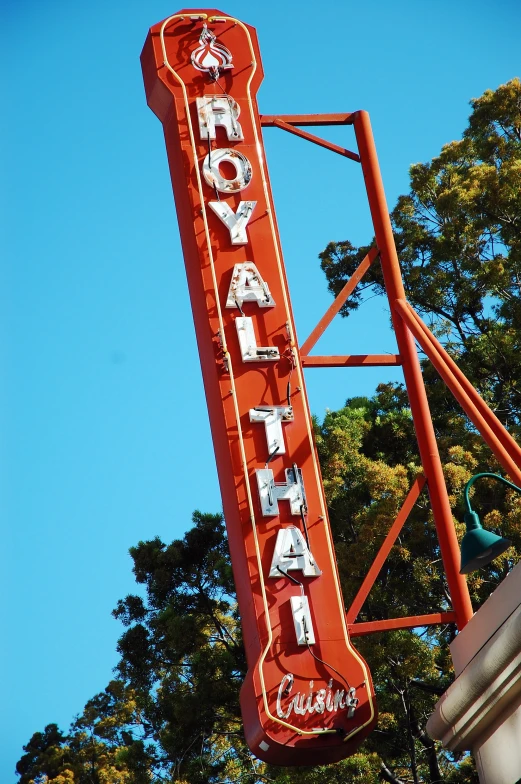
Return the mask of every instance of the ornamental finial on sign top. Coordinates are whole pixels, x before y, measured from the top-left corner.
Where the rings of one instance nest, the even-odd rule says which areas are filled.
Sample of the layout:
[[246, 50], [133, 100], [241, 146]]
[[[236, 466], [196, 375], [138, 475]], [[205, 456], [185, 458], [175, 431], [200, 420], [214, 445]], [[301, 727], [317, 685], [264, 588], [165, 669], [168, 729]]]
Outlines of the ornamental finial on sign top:
[[191, 59], [192, 64], [197, 70], [207, 72], [215, 80], [217, 79], [221, 70], [229, 69], [233, 68], [231, 52], [223, 45], [217, 42], [216, 36], [210, 31], [205, 22], [199, 39], [199, 46], [192, 52]]

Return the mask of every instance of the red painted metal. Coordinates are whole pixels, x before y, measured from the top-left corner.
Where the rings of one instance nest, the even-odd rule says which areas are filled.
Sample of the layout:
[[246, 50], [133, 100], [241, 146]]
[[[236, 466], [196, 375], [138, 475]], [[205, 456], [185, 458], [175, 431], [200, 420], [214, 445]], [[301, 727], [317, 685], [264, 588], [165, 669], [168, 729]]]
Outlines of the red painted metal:
[[443, 612], [409, 617], [388, 619], [369, 622], [356, 623], [349, 626], [350, 636], [356, 637], [374, 633], [380, 633], [393, 630], [422, 627], [433, 625], [452, 623], [457, 623], [457, 617], [454, 611]]
[[354, 624], [359, 613], [372, 587], [402, 528], [425, 485], [426, 477], [422, 475], [417, 477], [412, 485], [406, 498], [377, 555], [348, 611], [347, 609], [346, 617], [348, 624]]
[[313, 134], [303, 131], [292, 125], [279, 119], [275, 119], [272, 124], [272, 125], [316, 144], [356, 162], [360, 162], [360, 158], [359, 155], [349, 150], [319, 137]]
[[[256, 97], [263, 75], [255, 29], [218, 11], [205, 9], [179, 12], [151, 29], [141, 56], [147, 101], [163, 124], [213, 438], [249, 670], [240, 697], [246, 739], [255, 756], [277, 765], [323, 764], [341, 759], [352, 753], [372, 730], [377, 719], [373, 685], [367, 666], [349, 640], [342, 597], [300, 359], [295, 344], [295, 331], [264, 153]], [[208, 161], [209, 145], [200, 126], [196, 98], [229, 95], [241, 110], [237, 118], [244, 138], [230, 139], [225, 128], [218, 125], [210, 152], [225, 148], [236, 161], [241, 152], [249, 161], [251, 176], [229, 193], [222, 192], [219, 199], [202, 174], [203, 161]], [[270, 290], [275, 306], [260, 307], [257, 301], [243, 301], [244, 318], [250, 318], [260, 345], [279, 348], [280, 361], [243, 362], [235, 320], [241, 311], [226, 304], [235, 264], [254, 263]], [[321, 575], [305, 576], [302, 570], [293, 570], [309, 603], [315, 642], [308, 645], [298, 642], [291, 601], [302, 597], [301, 590], [286, 574], [269, 577], [279, 531], [292, 527], [304, 534]], [[284, 482], [295, 464], [301, 470], [306, 494], [306, 507], [292, 514], [288, 501], [280, 501], [278, 515], [264, 515], [257, 485], [257, 470], [264, 469], [269, 456], [275, 482]], [[259, 406], [287, 407], [287, 386], [290, 379], [292, 417], [283, 427], [285, 453], [269, 455], [263, 424], [250, 422], [251, 412]], [[236, 214], [242, 198], [256, 202], [254, 217], [247, 225], [247, 244], [232, 244], [230, 231], [208, 203], [225, 204]], [[217, 80], [192, 66], [191, 55], [197, 50], [206, 59], [209, 31], [218, 36], [218, 44], [233, 55], [233, 67], [220, 72]], [[343, 701], [352, 686], [359, 701], [352, 716]], [[211, 20], [214, 16], [225, 17], [218, 25]], [[203, 34], [203, 20], [209, 27]]]
[[260, 122], [263, 127], [274, 126], [278, 120], [287, 124], [307, 127], [311, 126], [346, 125], [351, 125], [354, 121], [354, 113], [334, 113], [330, 114], [303, 114], [281, 115], [260, 115]]
[[492, 447], [493, 442], [497, 440], [511, 457], [517, 467], [521, 464], [521, 448], [488, 406], [460, 369], [409, 303], [397, 303], [397, 309], [404, 314], [404, 306], [424, 335], [425, 343], [417, 337], [418, 341], [429, 357], [425, 344], [433, 347], [432, 351], [437, 361], [432, 360], [435, 366], [445, 367], [449, 375], [444, 379], [449, 389], [460, 389], [471, 402], [488, 425], [492, 434], [487, 442]]
[[428, 339], [404, 301], [398, 301], [394, 304], [396, 310], [402, 317], [448, 387], [492, 450], [499, 462], [517, 484], [521, 484], [521, 470], [504, 447], [470, 398], [458, 383], [454, 375], [444, 362], [439, 352]]
[[405, 294], [390, 221], [368, 112], [355, 112], [354, 125], [377, 243], [379, 249], [384, 281], [391, 308], [391, 313], [400, 355], [402, 359], [405, 382], [408, 393], [423, 468], [427, 478], [431, 504], [449, 589], [459, 629], [463, 628], [472, 616], [472, 608], [465, 579], [459, 574], [460, 554], [434, 431], [419, 362], [412, 335], [395, 310], [395, 300], [405, 299]]
[[356, 270], [344, 286], [324, 315], [302, 345], [300, 351], [302, 357], [307, 355], [311, 350], [352, 293], [362, 278], [378, 255], [378, 249], [374, 246], [360, 263]]
[[301, 356], [302, 364], [305, 368], [318, 367], [353, 367], [390, 366], [400, 366], [402, 363], [399, 355], [388, 354], [390, 355], [366, 355], [310, 356]]

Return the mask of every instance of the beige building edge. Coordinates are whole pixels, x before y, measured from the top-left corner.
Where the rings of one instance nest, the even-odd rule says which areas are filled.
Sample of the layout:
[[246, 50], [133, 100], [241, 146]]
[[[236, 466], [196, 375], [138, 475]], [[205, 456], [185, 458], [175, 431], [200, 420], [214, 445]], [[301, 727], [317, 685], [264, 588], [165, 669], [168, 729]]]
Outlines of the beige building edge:
[[427, 724], [427, 731], [432, 738], [440, 740], [445, 748], [455, 752], [470, 750], [475, 758], [481, 784], [521, 784], [521, 562], [509, 574], [456, 638], [450, 647], [456, 675], [456, 679], [439, 701]]

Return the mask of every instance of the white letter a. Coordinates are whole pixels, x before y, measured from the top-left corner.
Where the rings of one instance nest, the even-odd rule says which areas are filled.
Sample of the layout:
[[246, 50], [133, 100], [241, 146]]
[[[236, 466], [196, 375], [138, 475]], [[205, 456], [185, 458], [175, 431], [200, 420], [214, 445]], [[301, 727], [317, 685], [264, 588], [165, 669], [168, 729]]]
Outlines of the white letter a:
[[300, 530], [293, 526], [279, 529], [269, 575], [271, 577], [280, 577], [285, 573], [291, 570], [301, 570], [304, 576], [308, 576], [313, 577], [321, 575], [321, 571], [315, 561]]

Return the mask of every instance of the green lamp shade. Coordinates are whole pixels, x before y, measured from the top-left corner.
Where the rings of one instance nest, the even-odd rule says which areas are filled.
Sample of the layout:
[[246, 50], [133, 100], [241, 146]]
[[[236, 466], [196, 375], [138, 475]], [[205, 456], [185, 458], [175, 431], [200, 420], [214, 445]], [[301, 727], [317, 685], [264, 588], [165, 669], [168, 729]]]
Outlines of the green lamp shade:
[[485, 566], [511, 546], [511, 541], [486, 530], [482, 526], [476, 512], [471, 511], [465, 515], [465, 521], [467, 528], [467, 532], [463, 538], [461, 545], [461, 565], [460, 574], [467, 574], [478, 569], [483, 566]]

